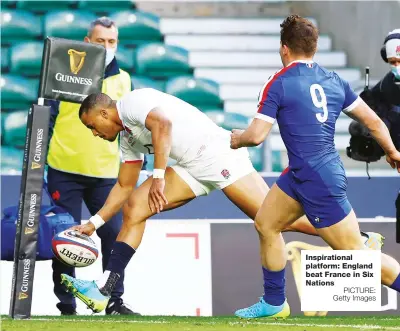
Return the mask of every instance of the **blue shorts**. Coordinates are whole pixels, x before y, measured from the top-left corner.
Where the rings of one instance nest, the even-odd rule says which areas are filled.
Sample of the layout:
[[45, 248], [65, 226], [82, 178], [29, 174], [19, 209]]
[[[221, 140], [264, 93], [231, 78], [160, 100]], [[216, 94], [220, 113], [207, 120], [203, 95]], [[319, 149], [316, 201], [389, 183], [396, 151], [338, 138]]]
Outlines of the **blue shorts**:
[[347, 180], [341, 159], [337, 158], [330, 161], [315, 171], [311, 171], [307, 180], [301, 181], [295, 178], [292, 171], [283, 172], [276, 183], [281, 190], [301, 204], [308, 219], [315, 228], [325, 228], [337, 223], [344, 219], [352, 210], [352, 206], [348, 200], [346, 192], [347, 188]]

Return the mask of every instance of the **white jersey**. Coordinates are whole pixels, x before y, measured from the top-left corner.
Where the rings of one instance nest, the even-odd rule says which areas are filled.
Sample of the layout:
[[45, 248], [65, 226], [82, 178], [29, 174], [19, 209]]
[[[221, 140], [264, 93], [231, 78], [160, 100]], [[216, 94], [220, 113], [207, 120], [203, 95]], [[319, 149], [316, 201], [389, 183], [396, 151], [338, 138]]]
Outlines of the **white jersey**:
[[118, 113], [125, 129], [121, 134], [121, 140], [122, 162], [132, 162], [143, 159], [143, 154], [154, 154], [151, 133], [145, 126], [147, 116], [151, 110], [158, 108], [162, 110], [172, 123], [172, 143], [170, 157], [181, 164], [187, 164], [200, 156], [206, 150], [223, 145], [229, 146], [230, 133], [217, 125], [206, 115], [196, 108], [180, 99], [168, 94], [149, 88], [143, 88], [134, 90], [127, 94], [117, 102]]

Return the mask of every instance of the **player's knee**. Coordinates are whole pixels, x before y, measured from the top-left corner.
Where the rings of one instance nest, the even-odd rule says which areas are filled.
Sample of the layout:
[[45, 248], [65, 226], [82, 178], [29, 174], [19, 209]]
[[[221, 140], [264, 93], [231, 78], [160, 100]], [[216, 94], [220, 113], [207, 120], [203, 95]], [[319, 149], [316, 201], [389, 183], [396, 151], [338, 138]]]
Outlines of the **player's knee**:
[[265, 236], [273, 234], [279, 232], [276, 228], [272, 228], [270, 225], [270, 222], [267, 222], [264, 218], [264, 220], [259, 217], [256, 217], [254, 224], [257, 232], [261, 235], [265, 237]]
[[254, 221], [254, 225], [257, 232], [261, 235], [263, 235], [266, 230], [264, 225], [262, 221], [261, 222], [260, 218], [256, 217]]
[[131, 225], [133, 226], [139, 224], [144, 221], [146, 220], [146, 219], [143, 212], [143, 207], [140, 207], [139, 203], [128, 201], [123, 207], [123, 223], [126, 225]]

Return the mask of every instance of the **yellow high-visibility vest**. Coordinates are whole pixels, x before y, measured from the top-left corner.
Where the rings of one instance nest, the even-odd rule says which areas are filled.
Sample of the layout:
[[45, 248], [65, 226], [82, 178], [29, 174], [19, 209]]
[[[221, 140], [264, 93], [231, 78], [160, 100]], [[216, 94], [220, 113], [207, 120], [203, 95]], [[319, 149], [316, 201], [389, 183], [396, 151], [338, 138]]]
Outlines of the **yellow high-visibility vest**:
[[[64, 172], [99, 178], [116, 178], [118, 174], [120, 159], [119, 153], [118, 138], [113, 142], [109, 142], [98, 137], [94, 137], [91, 131], [83, 125], [79, 118], [79, 112], [80, 104], [65, 102], [60, 102], [58, 115], [55, 123], [52, 137], [50, 142], [48, 155], [47, 159], [48, 165], [54, 169]], [[127, 72], [120, 70], [119, 74], [108, 77], [103, 81], [102, 92], [108, 95], [114, 100], [118, 100], [125, 94], [131, 91], [131, 79]]]

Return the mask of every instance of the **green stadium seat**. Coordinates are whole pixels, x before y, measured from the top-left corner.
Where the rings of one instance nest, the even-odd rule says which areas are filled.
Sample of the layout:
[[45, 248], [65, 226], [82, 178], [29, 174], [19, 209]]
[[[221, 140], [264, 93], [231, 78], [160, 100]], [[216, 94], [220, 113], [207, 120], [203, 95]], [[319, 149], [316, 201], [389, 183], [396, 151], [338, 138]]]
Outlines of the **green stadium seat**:
[[4, 175], [13, 175], [20, 174], [22, 170], [23, 158], [24, 151], [23, 150], [5, 146], [1, 146], [1, 174]]
[[225, 116], [224, 117], [225, 113], [223, 110], [209, 110], [205, 112], [204, 112], [209, 118], [213, 120], [213, 122], [217, 124], [218, 126], [222, 126], [223, 125]]
[[[252, 161], [254, 168], [258, 171], [264, 171], [264, 147], [262, 143], [261, 145], [254, 147], [249, 147], [248, 149], [250, 156], [251, 161]], [[281, 161], [281, 156], [280, 151], [272, 151], [271, 155], [272, 169], [270, 169], [274, 172], [278, 172], [281, 173], [284, 169], [284, 168]]]
[[32, 0], [26, 1], [18, 0], [16, 5], [18, 9], [28, 10], [28, 11], [40, 13], [47, 12], [47, 11], [56, 9], [58, 10], [67, 9], [74, 5], [77, 1], [69, 1], [61, 0], [63, 1], [58, 0], [54, 1], [30, 1]]
[[2, 0], [1, 2], [0, 0], [1, 4], [1, 8], [10, 8], [15, 7], [16, 1], [5, 0]]
[[163, 36], [160, 30], [160, 21], [159, 17], [153, 14], [139, 11], [120, 11], [109, 16], [114, 21], [118, 28], [119, 34], [119, 42], [124, 45], [140, 45], [145, 43], [163, 41]]
[[225, 112], [224, 119], [224, 123], [223, 121], [222, 127], [230, 131], [233, 129], [238, 129], [245, 130], [249, 125], [249, 117], [246, 116], [241, 114]]
[[282, 172], [284, 169], [281, 160], [281, 151], [272, 151], [271, 155], [272, 159], [272, 171], [275, 172]]
[[163, 85], [161, 82], [153, 80], [152, 79], [148, 77], [138, 76], [132, 76], [131, 79], [133, 85], [135, 89], [148, 88], [152, 88], [160, 91], [164, 91], [163, 86]]
[[105, 14], [118, 10], [125, 10], [134, 9], [135, 5], [134, 1], [121, 1], [123, 0], [113, 1], [106, 0], [100, 1], [87, 1], [83, 0], [78, 2], [78, 8], [88, 10], [95, 12], [99, 14]]
[[2, 141], [4, 145], [23, 148], [25, 144], [26, 127], [27, 117], [28, 111], [16, 111], [7, 114], [3, 113], [2, 116], [2, 126], [3, 130], [2, 137]]
[[219, 84], [211, 80], [189, 76], [179, 76], [181, 77], [170, 78], [166, 83], [166, 92], [175, 96], [183, 100], [204, 111], [208, 109], [223, 108], [223, 102], [219, 95]]
[[9, 61], [10, 63], [9, 56], [9, 48], [2, 47], [1, 50], [1, 69], [2, 73], [9, 71]]
[[37, 17], [30, 13], [26, 11], [18, 10], [12, 10], [6, 9], [1, 11], [1, 34], [2, 44], [7, 44], [14, 43], [20, 40], [29, 40], [34, 39], [42, 35], [42, 26], [40, 18]]
[[17, 44], [11, 47], [11, 55], [10, 57], [11, 61], [10, 70], [12, 73], [19, 74], [27, 76], [39, 76], [40, 74], [42, 62], [43, 42], [39, 42], [31, 41], [33, 42], [28, 42]]
[[1, 107], [1, 109], [25, 109], [31, 105], [37, 99], [38, 93], [38, 80], [33, 80], [27, 79], [21, 76], [9, 74], [4, 74], [0, 79]]
[[132, 49], [128, 49], [118, 44], [118, 48], [116, 54], [116, 58], [121, 69], [128, 71], [132, 70], [134, 68], [133, 51]]
[[140, 46], [135, 50], [134, 57], [136, 74], [140, 75], [149, 76], [155, 78], [165, 79], [170, 77], [188, 74], [192, 74], [192, 69], [189, 64], [188, 59], [188, 53], [185, 49], [175, 46], [166, 45], [161, 43], [152, 43]]
[[54, 11], [50, 12], [44, 16], [44, 26], [45, 36], [57, 37], [62, 38], [77, 40], [82, 40], [87, 34], [88, 30], [90, 26], [90, 22], [96, 19], [96, 17], [93, 13], [85, 11], [71, 10], [64, 10], [62, 11]]
[[264, 161], [263, 144], [260, 145], [255, 147], [252, 147], [248, 148], [250, 158], [254, 167], [257, 171], [263, 171], [264, 167]]

